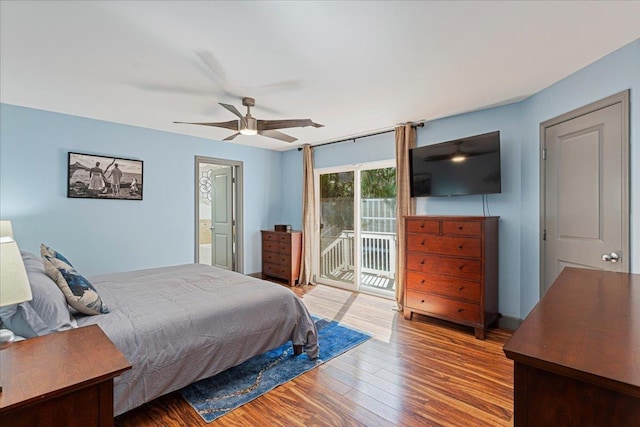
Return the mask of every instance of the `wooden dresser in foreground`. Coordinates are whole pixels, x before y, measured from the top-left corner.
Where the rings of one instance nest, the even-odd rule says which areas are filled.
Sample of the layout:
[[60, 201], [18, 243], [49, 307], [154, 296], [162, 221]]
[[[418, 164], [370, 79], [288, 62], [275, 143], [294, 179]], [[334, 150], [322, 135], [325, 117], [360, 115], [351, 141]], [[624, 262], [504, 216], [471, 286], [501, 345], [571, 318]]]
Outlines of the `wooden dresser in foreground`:
[[113, 426], [113, 378], [132, 367], [129, 363], [98, 326], [93, 325], [17, 342], [0, 351], [0, 379], [3, 389], [0, 395], [0, 425], [16, 427], [38, 426], [69, 427]]
[[295, 285], [300, 272], [300, 268], [302, 245], [302, 231], [294, 231], [286, 232], [262, 230], [262, 278], [273, 277], [286, 280], [290, 286]]
[[640, 426], [640, 275], [573, 268], [566, 268], [504, 346], [504, 351], [508, 358], [514, 360], [514, 421], [516, 427], [553, 426]]
[[473, 327], [476, 338], [484, 339], [487, 327], [498, 318], [498, 217], [454, 216], [407, 216], [405, 220], [406, 258], [404, 318], [411, 319], [414, 312]]

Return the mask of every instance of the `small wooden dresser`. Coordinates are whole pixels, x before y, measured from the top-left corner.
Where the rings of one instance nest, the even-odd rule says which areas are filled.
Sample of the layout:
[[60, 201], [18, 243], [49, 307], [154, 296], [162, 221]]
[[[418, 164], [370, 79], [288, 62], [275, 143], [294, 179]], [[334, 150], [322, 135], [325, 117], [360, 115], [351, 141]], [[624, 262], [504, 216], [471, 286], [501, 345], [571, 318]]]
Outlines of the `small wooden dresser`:
[[286, 232], [262, 230], [262, 278], [274, 277], [286, 280], [290, 286], [294, 286], [299, 277], [302, 245], [302, 231], [296, 231]]
[[32, 338], [15, 343], [0, 351], [0, 362], [3, 390], [0, 394], [0, 425], [18, 427], [29, 426], [73, 427], [114, 426], [113, 407], [113, 378], [130, 369], [131, 365], [97, 325], [91, 325], [70, 330]]
[[496, 320], [498, 313], [498, 217], [452, 216], [412, 216], [405, 219], [406, 257], [404, 318], [411, 319], [414, 312], [473, 327], [477, 339], [484, 339], [487, 327]]

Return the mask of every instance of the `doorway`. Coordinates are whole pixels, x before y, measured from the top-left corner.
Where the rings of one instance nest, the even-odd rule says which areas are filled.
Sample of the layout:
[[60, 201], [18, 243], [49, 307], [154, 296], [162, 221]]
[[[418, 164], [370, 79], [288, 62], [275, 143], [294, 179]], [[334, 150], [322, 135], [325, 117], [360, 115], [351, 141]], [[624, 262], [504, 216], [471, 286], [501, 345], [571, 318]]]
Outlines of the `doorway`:
[[196, 156], [195, 165], [195, 262], [209, 265], [234, 271], [243, 272], [242, 253], [242, 162]]
[[542, 241], [541, 250], [541, 296], [545, 293], [565, 266], [623, 272], [629, 272], [629, 92], [625, 91], [600, 101], [550, 120], [541, 124], [541, 140], [543, 157], [541, 176]]
[[316, 262], [316, 281], [322, 283], [355, 291], [375, 294], [393, 299], [395, 292], [396, 225], [396, 181], [394, 161], [386, 161], [315, 170], [317, 217], [319, 221], [318, 235], [316, 240], [320, 245]]

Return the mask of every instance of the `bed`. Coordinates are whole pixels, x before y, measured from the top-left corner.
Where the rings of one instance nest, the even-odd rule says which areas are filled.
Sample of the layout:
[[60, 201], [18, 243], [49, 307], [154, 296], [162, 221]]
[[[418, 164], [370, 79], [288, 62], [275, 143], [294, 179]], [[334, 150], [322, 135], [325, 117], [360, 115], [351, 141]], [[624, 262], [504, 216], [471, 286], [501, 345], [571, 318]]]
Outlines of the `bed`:
[[[177, 390], [198, 380], [214, 375], [257, 355], [290, 341], [299, 352], [303, 349], [308, 357], [314, 360], [318, 355], [317, 331], [310, 314], [300, 299], [290, 290], [280, 285], [214, 267], [196, 263], [130, 272], [101, 275], [88, 278], [109, 308], [109, 313], [90, 316], [75, 313], [67, 323], [60, 308], [55, 315], [59, 324], [51, 325], [54, 320], [48, 319], [50, 331], [97, 324], [132, 364], [132, 368], [114, 380], [114, 414], [119, 415], [167, 393]], [[45, 284], [34, 285], [34, 280], [44, 282], [42, 263], [35, 254], [22, 253], [35, 297], [31, 305], [38, 305], [43, 290], [35, 289]], [[54, 293], [47, 284], [50, 294], [45, 297], [59, 299], [62, 292]]]

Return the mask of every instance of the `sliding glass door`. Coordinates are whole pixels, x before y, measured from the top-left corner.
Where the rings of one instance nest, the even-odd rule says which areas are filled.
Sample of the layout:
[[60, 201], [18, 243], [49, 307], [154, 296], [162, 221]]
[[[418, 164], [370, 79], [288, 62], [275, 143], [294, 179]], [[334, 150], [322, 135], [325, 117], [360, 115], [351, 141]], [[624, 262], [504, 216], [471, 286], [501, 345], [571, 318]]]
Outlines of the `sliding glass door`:
[[354, 274], [355, 270], [354, 214], [355, 198], [354, 186], [355, 182], [355, 171], [338, 171], [319, 174], [320, 187], [319, 191], [320, 199], [319, 207], [320, 229], [320, 235], [318, 240], [320, 244], [320, 257], [319, 280], [332, 284], [337, 284], [355, 290], [356, 283]]
[[315, 278], [319, 282], [352, 290], [379, 294], [392, 297], [395, 292], [395, 263], [396, 245], [395, 234], [396, 228], [395, 163], [391, 161], [316, 170], [317, 218], [319, 218], [318, 241], [320, 245]]

